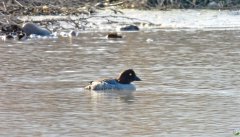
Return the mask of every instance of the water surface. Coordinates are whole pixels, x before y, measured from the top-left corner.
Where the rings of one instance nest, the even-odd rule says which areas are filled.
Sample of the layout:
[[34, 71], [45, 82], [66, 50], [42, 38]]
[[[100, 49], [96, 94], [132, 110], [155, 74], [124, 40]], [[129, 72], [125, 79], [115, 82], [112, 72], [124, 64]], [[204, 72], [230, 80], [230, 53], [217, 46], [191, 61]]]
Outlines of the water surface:
[[[105, 39], [106, 33], [97, 33], [93, 32], [81, 33], [78, 37], [71, 39], [66, 38], [0, 42], [0, 60], [1, 64], [0, 75], [0, 135], [5, 137], [22, 136], [42, 136], [46, 137], [89, 136], [186, 136], [219, 137], [234, 136], [234, 131], [240, 130], [240, 102], [239, 98], [240, 80], [240, 60], [239, 37], [240, 31], [200, 31], [196, 30], [184, 31], [175, 31], [157, 30], [143, 32], [123, 33], [124, 39], [112, 40]], [[89, 81], [105, 77], [116, 77], [121, 70], [132, 68], [143, 81], [135, 83], [138, 91], [130, 92], [93, 92], [82, 90]]]

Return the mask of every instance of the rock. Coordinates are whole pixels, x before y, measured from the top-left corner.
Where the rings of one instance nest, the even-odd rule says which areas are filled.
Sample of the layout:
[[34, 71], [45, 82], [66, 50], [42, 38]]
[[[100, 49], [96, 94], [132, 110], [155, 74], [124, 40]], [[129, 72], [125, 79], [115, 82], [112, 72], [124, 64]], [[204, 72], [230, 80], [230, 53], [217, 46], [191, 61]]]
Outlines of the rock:
[[99, 2], [94, 5], [96, 7], [102, 8], [106, 7], [106, 3], [103, 2]]
[[18, 40], [26, 40], [27, 38], [27, 37], [26, 33], [21, 33], [17, 35]]
[[2, 26], [1, 30], [2, 32], [2, 33], [6, 34], [15, 32], [19, 32], [23, 30], [22, 29], [20, 26], [13, 24], [9, 24]]
[[1, 39], [4, 41], [9, 40], [13, 40], [15, 38], [11, 35], [10, 34], [2, 36], [1, 35]]
[[32, 34], [43, 36], [48, 36], [52, 33], [50, 31], [44, 28], [40, 27], [35, 24], [31, 23], [26, 23], [25, 25], [24, 23], [22, 30], [23, 28], [23, 32], [25, 32], [27, 36], [28, 36]]
[[9, 24], [2, 26], [1, 30], [2, 40], [6, 41], [7, 40], [12, 40], [16, 39], [20, 40], [24, 37], [22, 36], [26, 33], [23, 33], [23, 31], [21, 27], [15, 24]]
[[107, 36], [107, 38], [122, 38], [122, 35], [119, 34], [115, 32], [111, 32], [113, 33], [109, 33]]
[[59, 35], [59, 36], [64, 37], [68, 37], [68, 33], [64, 32], [60, 32]]
[[73, 30], [71, 30], [71, 31], [67, 33], [68, 32], [61, 32], [60, 31], [59, 36], [64, 37], [77, 37], [78, 36], [78, 32], [77, 32]]
[[126, 26], [119, 29], [122, 31], [139, 31], [140, 30], [138, 26], [132, 25], [128, 25], [130, 26]]
[[220, 8], [219, 4], [217, 2], [213, 1], [212, 1], [208, 3], [207, 7], [211, 9], [216, 9]]
[[71, 30], [68, 35], [71, 37], [75, 37], [79, 35], [78, 34], [76, 31], [72, 30]]

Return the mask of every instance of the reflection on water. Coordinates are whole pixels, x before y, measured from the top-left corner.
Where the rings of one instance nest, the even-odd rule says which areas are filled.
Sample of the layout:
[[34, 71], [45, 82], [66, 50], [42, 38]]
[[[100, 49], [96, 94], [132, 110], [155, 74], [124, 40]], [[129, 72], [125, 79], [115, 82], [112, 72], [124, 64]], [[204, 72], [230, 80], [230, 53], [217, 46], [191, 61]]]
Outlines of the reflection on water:
[[[234, 136], [233, 131], [240, 129], [239, 109], [240, 67], [239, 31], [160, 31], [124, 33], [124, 38], [116, 40], [107, 40], [104, 33], [81, 33], [78, 37], [71, 40], [65, 38], [42, 40], [30, 40], [22, 42], [0, 42], [0, 60], [1, 64], [0, 75], [0, 136], [7, 136], [93, 136], [204, 136]], [[83, 87], [90, 81], [104, 77], [116, 77], [118, 73], [127, 68], [133, 68], [143, 81], [135, 83], [137, 87], [137, 92], [106, 92], [84, 91]]]

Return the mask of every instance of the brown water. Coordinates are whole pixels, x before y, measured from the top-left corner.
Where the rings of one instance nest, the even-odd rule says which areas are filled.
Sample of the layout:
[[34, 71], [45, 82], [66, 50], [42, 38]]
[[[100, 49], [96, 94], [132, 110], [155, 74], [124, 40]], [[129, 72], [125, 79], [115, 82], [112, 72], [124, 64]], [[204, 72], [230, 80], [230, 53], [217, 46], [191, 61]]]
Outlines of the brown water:
[[[183, 136], [221, 137], [234, 136], [234, 132], [240, 130], [240, 68], [239, 31], [160, 31], [146, 32], [123, 33], [124, 39], [110, 40], [105, 39], [105, 33], [81, 33], [78, 37], [71, 40], [64, 38], [42, 40], [30, 40], [22, 42], [14, 41], [0, 43], [0, 60], [1, 64], [0, 75], [0, 136], [8, 137], [19, 136], [66, 137], [73, 136], [77, 137], [82, 136]], [[130, 92], [121, 92], [107, 93], [84, 91], [83, 87], [90, 81], [104, 77], [116, 77], [120, 71], [132, 67], [143, 81], [135, 83], [138, 91]]]

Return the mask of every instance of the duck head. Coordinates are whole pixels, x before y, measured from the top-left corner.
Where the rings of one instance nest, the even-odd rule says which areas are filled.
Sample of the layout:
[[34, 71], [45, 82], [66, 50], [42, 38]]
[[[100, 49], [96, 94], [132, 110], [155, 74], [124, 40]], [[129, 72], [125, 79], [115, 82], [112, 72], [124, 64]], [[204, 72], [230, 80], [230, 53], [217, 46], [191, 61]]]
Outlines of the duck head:
[[137, 74], [132, 70], [134, 69], [130, 69], [126, 70], [120, 73], [120, 74], [117, 79], [118, 82], [122, 84], [129, 84], [134, 81], [141, 81], [141, 79], [135, 75]]

